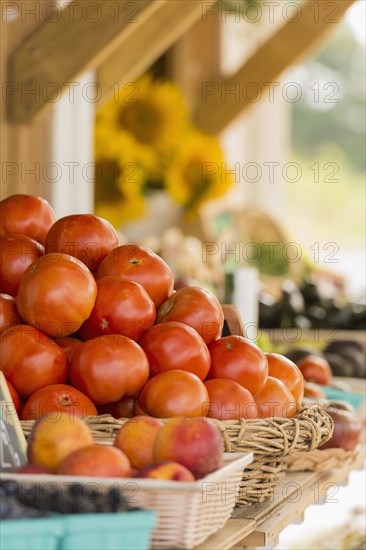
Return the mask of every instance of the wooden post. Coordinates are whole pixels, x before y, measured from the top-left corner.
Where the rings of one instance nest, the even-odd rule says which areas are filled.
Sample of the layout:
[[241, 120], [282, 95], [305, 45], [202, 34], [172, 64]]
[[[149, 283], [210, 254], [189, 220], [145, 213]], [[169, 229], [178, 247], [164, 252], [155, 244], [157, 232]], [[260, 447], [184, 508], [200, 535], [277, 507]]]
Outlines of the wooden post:
[[15, 50], [42, 22], [42, 13], [51, 14], [54, 0], [12, 0], [12, 2], [2, 2], [1, 6], [0, 59], [0, 65], [2, 89], [0, 136], [1, 188], [0, 197], [2, 199], [11, 194], [24, 193], [41, 195], [47, 199], [51, 199], [51, 188], [45, 181], [43, 173], [45, 166], [52, 161], [51, 145], [52, 127], [52, 110], [32, 124], [13, 125], [7, 120], [6, 111], [5, 95], [11, 85], [7, 73], [7, 64], [9, 57]]

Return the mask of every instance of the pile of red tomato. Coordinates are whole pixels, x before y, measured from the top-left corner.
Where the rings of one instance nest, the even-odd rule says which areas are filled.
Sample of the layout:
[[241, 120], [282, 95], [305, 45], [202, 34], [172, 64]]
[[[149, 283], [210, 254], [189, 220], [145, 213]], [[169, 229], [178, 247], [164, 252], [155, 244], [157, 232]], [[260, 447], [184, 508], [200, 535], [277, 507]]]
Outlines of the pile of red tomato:
[[117, 234], [107, 221], [92, 215], [71, 215], [57, 220], [48, 202], [36, 196], [12, 195], [0, 203], [0, 246], [1, 252], [0, 297], [0, 367], [6, 378], [22, 419], [32, 419], [52, 411], [69, 409], [72, 413], [83, 416], [109, 413], [116, 417], [130, 417], [140, 413], [162, 418], [181, 415], [191, 417], [207, 415], [221, 420], [276, 416], [294, 417], [303, 397], [304, 383], [300, 369], [291, 361], [278, 354], [267, 354], [240, 336], [221, 337], [224, 319], [221, 305], [213, 294], [199, 287], [186, 287], [174, 292], [172, 273], [166, 263], [149, 249], [133, 244], [119, 245]]

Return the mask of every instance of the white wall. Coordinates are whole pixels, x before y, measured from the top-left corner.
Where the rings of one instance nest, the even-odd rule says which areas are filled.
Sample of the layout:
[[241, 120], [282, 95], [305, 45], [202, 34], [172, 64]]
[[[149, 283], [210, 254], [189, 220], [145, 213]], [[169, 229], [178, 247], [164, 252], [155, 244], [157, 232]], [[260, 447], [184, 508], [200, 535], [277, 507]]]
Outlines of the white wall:
[[93, 84], [95, 80], [94, 71], [89, 71], [80, 77], [72, 88], [65, 91], [62, 97], [55, 105], [54, 116], [53, 143], [54, 179], [52, 186], [52, 202], [58, 217], [74, 213], [84, 213], [93, 212], [94, 206], [94, 164], [93, 141], [94, 132], [95, 102], [93, 98]]

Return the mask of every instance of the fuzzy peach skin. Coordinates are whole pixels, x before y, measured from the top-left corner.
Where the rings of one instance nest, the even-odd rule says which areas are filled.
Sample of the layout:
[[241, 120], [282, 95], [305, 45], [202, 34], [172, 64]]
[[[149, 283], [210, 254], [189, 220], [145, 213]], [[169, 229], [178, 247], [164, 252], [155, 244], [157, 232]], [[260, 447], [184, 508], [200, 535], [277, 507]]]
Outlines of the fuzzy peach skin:
[[112, 446], [99, 445], [95, 444], [90, 446], [82, 448], [69, 455], [63, 460], [58, 469], [58, 474], [65, 475], [73, 475], [97, 477], [131, 477], [131, 465], [126, 455], [118, 449]]
[[189, 469], [197, 480], [221, 467], [223, 456], [223, 441], [220, 433], [218, 429], [206, 419], [200, 418], [196, 418], [190, 419], [182, 417], [178, 417], [170, 420], [160, 429], [155, 439], [154, 448], [154, 461], [160, 461], [165, 460], [177, 462]]
[[194, 482], [195, 478], [191, 472], [187, 468], [180, 464], [176, 462], [170, 461], [161, 461], [153, 463], [139, 471], [137, 475], [138, 478], [150, 478], [162, 480], [169, 480], [185, 482]]
[[133, 468], [140, 469], [152, 464], [153, 460], [153, 447], [155, 438], [163, 423], [157, 419], [147, 416], [135, 416], [126, 422], [120, 429], [115, 438], [114, 445], [126, 454], [130, 461]]
[[81, 448], [93, 444], [93, 440], [92, 435], [87, 425], [80, 419], [67, 413], [57, 413], [54, 418], [48, 415], [40, 417], [35, 423], [28, 442], [27, 454], [29, 462], [48, 469], [52, 472], [56, 472], [63, 459], [68, 455]]

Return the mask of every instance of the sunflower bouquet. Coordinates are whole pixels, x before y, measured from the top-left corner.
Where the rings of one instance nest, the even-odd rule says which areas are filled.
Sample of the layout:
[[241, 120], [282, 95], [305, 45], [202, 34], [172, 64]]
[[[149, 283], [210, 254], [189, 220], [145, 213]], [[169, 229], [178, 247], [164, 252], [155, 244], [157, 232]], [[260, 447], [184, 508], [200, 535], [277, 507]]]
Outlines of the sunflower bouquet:
[[95, 133], [95, 195], [96, 213], [107, 219], [117, 227], [129, 221], [144, 217], [148, 196], [158, 190], [166, 192], [174, 202], [179, 205], [186, 216], [193, 217], [204, 202], [222, 196], [231, 186], [232, 180], [226, 172], [223, 153], [219, 143], [215, 137], [202, 133], [192, 125], [181, 91], [172, 81], [156, 81], [147, 73], [139, 81], [122, 86], [110, 101], [101, 107], [97, 112]]

